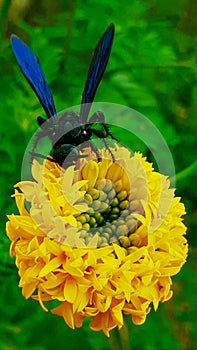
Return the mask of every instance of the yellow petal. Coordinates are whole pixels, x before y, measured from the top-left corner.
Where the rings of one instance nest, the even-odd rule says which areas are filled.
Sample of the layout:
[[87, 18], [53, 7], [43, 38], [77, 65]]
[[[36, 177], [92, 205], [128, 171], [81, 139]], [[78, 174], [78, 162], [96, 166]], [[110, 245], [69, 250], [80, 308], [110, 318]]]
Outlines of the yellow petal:
[[99, 170], [98, 163], [95, 163], [97, 162], [91, 160], [86, 164], [84, 166], [82, 170], [83, 179], [88, 180], [89, 189], [93, 188], [97, 180], [98, 174], [99, 174]]
[[57, 257], [53, 259], [48, 263], [48, 264], [44, 266], [42, 270], [40, 272], [39, 277], [43, 277], [49, 273], [49, 272], [53, 271], [58, 268], [61, 264], [62, 263], [62, 259], [61, 257]]
[[122, 167], [118, 164], [116, 163], [112, 163], [107, 172], [106, 178], [110, 179], [113, 183], [114, 183], [122, 178], [123, 171], [124, 171]]
[[65, 282], [64, 289], [64, 296], [65, 300], [71, 303], [74, 303], [75, 299], [77, 295], [77, 286], [75, 280], [69, 277], [68, 277]]

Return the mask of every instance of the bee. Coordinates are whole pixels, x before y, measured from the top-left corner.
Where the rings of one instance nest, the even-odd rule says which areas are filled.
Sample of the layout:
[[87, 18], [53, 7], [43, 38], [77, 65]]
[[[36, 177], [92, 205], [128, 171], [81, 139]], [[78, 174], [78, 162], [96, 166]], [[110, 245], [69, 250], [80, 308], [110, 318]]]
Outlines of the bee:
[[[109, 60], [111, 50], [114, 36], [114, 25], [110, 24], [101, 37], [95, 48], [89, 68], [82, 96], [79, 115], [72, 111], [66, 111], [59, 117], [57, 114], [53, 98], [37, 57], [24, 42], [14, 35], [11, 36], [11, 40], [12, 48], [18, 64], [23, 74], [37, 96], [47, 116], [47, 120], [40, 116], [36, 118], [40, 129], [37, 135], [33, 150], [31, 156], [44, 158], [56, 163], [65, 168], [70, 165], [75, 163], [78, 157], [85, 157], [80, 155], [77, 147], [82, 144], [89, 145], [95, 153], [99, 161], [100, 159], [98, 149], [91, 140], [93, 135], [102, 140], [105, 146], [109, 151], [113, 160], [115, 160], [106, 140], [106, 137], [117, 140], [111, 133], [108, 126], [105, 122], [105, 118], [103, 113], [99, 111], [95, 112], [88, 120], [90, 109], [100, 82], [102, 78]], [[40, 139], [45, 136], [48, 136], [52, 145], [52, 158], [35, 152], [36, 147]], [[94, 128], [95, 124], [102, 126], [99, 130]], [[69, 154], [69, 162], [65, 160]]]

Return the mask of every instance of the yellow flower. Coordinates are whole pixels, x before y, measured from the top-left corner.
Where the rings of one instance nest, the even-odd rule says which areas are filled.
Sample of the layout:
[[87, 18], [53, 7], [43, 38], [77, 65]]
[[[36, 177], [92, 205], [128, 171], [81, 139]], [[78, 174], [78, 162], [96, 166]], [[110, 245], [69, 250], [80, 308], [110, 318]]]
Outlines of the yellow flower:
[[[167, 177], [154, 171], [151, 164], [137, 152], [133, 156], [123, 147], [117, 147], [112, 150], [116, 161], [112, 162], [107, 151], [103, 150], [101, 162], [91, 159], [91, 155], [86, 158], [80, 158], [76, 168], [70, 167], [66, 170], [47, 160], [42, 166], [35, 160], [32, 166], [32, 175], [36, 181], [24, 181], [17, 184], [14, 195], [20, 215], [9, 215], [6, 230], [8, 236], [11, 242], [10, 251], [11, 256], [15, 256], [20, 279], [19, 285], [25, 298], [31, 297], [39, 301], [43, 309], [47, 311], [46, 302], [57, 300], [60, 305], [50, 311], [63, 317], [70, 328], [81, 327], [84, 319], [91, 316], [90, 328], [97, 331], [102, 330], [108, 337], [110, 330], [116, 327], [121, 328], [124, 322], [124, 314], [130, 314], [135, 325], [144, 323], [151, 305], [157, 310], [159, 303], [169, 300], [172, 296], [171, 277], [179, 272], [186, 259], [188, 247], [185, 237], [186, 228], [181, 217], [185, 213], [184, 206], [178, 197], [174, 197], [174, 189], [169, 188], [170, 184]], [[26, 202], [29, 202], [30, 210], [26, 210]]]

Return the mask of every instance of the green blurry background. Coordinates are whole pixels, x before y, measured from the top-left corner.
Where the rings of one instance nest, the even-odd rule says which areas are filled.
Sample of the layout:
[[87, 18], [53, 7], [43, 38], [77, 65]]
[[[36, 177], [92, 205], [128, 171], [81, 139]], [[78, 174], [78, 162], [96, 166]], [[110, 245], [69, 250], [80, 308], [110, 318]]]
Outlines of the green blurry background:
[[[79, 104], [92, 51], [98, 39], [109, 23], [114, 22], [116, 30], [112, 53], [108, 67], [97, 93], [95, 101], [105, 101], [117, 103], [132, 107], [150, 119], [159, 129], [170, 147], [178, 173], [191, 165], [196, 159], [197, 135], [197, 75], [196, 64], [197, 0], [134, 0], [110, 1], [104, 0], [54, 1], [44, 0], [0, 1], [0, 132], [1, 224], [0, 249], [1, 262], [0, 269], [0, 349], [32, 349], [41, 350], [64, 349], [140, 349], [144, 350], [193, 349], [197, 348], [196, 285], [196, 248], [197, 212], [195, 204], [197, 195], [197, 174], [193, 171], [182, 173], [177, 184], [177, 195], [181, 196], [187, 211], [185, 222], [188, 227], [188, 238], [190, 249], [188, 261], [179, 274], [173, 280], [174, 297], [167, 303], [161, 305], [156, 313], [152, 310], [143, 326], [133, 326], [129, 317], [125, 317], [126, 325], [120, 333], [112, 331], [110, 341], [100, 332], [96, 333], [90, 330], [86, 321], [82, 329], [70, 330], [61, 318], [42, 311], [38, 303], [32, 300], [24, 300], [18, 287], [18, 277], [14, 262], [9, 256], [9, 242], [5, 235], [6, 214], [17, 213], [14, 201], [10, 197], [13, 192], [13, 185], [20, 180], [20, 173], [23, 154], [29, 139], [37, 128], [36, 119], [37, 115], [44, 115], [40, 104], [19, 70], [12, 52], [9, 40], [11, 33], [15, 33], [25, 41], [39, 57], [44, 71], [53, 94], [58, 111], [73, 105]], [[140, 151], [152, 161], [150, 152], [136, 140], [131, 145], [132, 149]]]

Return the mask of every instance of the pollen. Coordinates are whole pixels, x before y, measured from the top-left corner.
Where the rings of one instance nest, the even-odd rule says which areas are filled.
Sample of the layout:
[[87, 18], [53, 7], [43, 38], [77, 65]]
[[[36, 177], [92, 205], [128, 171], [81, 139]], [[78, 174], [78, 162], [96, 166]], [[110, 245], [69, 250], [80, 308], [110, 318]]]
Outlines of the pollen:
[[[77, 223], [77, 227], [81, 228], [79, 236], [83, 241], [86, 246], [94, 236], [98, 236], [98, 247], [109, 245], [115, 242], [124, 248], [128, 248], [132, 246], [138, 246], [141, 241], [131, 238], [131, 236], [136, 229], [141, 226], [140, 216], [144, 215], [145, 209], [142, 204], [147, 202], [147, 192], [143, 190], [142, 194], [137, 200], [130, 195], [133, 188], [128, 187], [129, 179], [126, 172], [119, 163], [113, 163], [108, 161], [104, 161], [99, 163], [95, 161], [90, 162], [85, 164], [81, 171], [81, 178], [84, 180], [88, 180], [91, 174], [94, 179], [94, 186], [92, 180], [87, 182], [86, 187], [82, 188], [85, 190], [84, 197], [88, 206], [88, 210], [85, 212], [75, 216]], [[144, 187], [146, 180], [144, 177]]]

